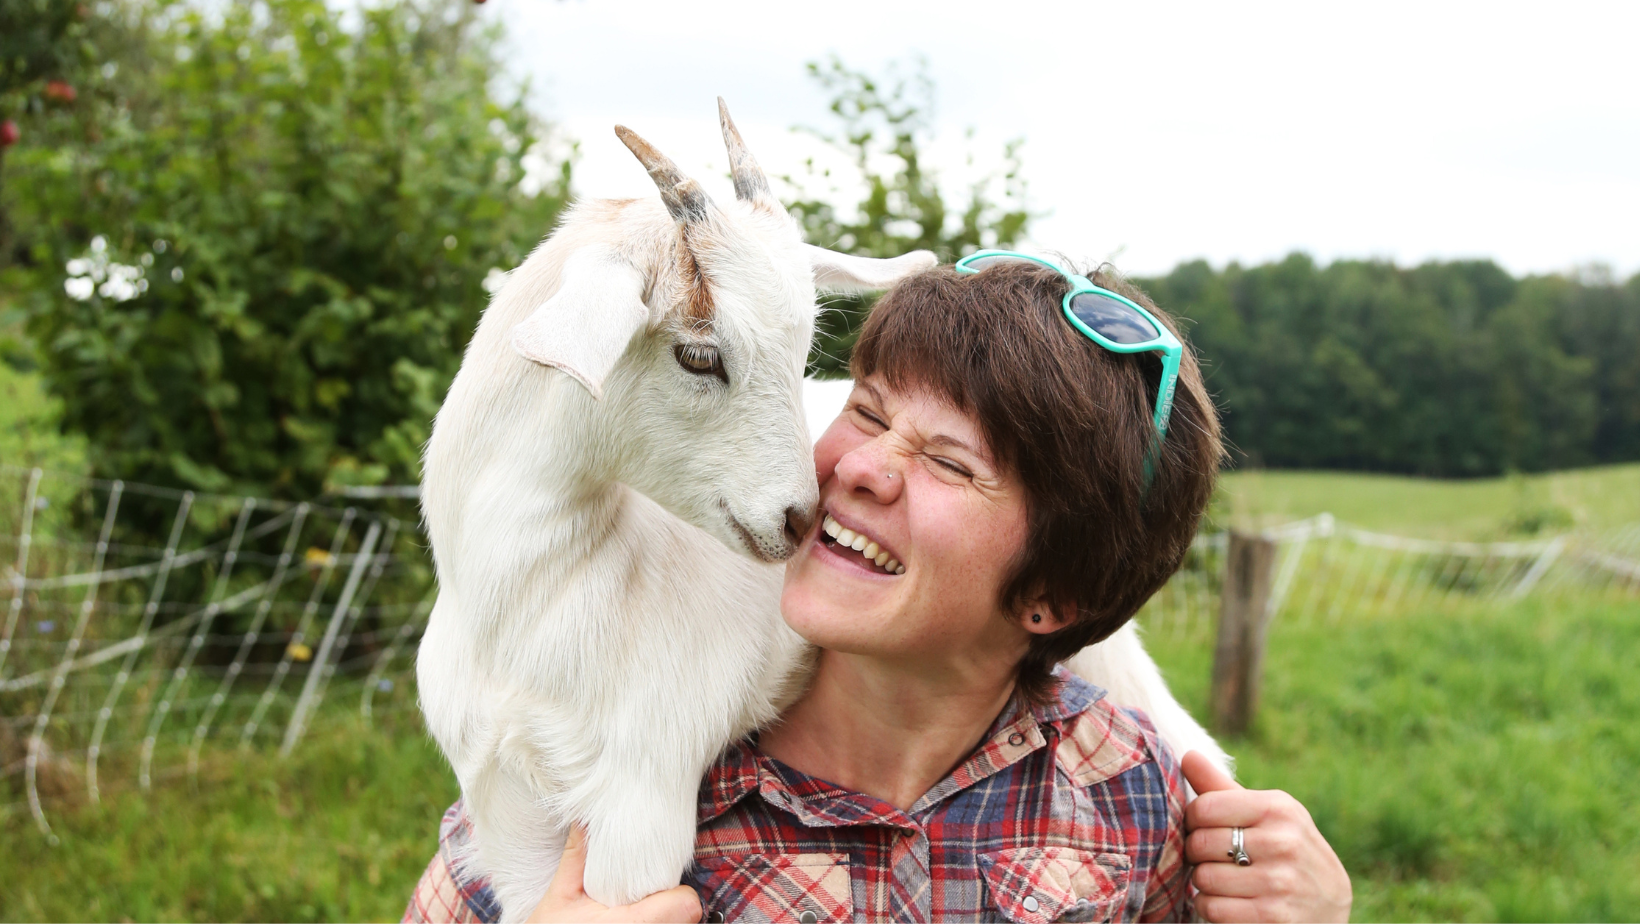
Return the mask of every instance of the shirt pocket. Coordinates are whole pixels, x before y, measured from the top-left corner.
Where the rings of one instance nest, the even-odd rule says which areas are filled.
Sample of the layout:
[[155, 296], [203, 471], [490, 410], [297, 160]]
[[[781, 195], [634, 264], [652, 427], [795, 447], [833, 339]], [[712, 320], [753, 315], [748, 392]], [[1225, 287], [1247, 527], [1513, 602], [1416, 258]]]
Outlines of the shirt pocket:
[[1058, 847], [1035, 847], [1003, 850], [982, 854], [979, 859], [994, 908], [1006, 921], [1039, 924], [1055, 921], [1079, 922], [1113, 920], [1125, 913], [1132, 860], [1127, 855], [1090, 852]]
[[785, 922], [789, 924], [815, 924], [853, 920], [851, 871], [847, 854], [811, 853], [807, 854], [766, 854], [698, 859], [688, 878], [700, 895], [704, 922]]

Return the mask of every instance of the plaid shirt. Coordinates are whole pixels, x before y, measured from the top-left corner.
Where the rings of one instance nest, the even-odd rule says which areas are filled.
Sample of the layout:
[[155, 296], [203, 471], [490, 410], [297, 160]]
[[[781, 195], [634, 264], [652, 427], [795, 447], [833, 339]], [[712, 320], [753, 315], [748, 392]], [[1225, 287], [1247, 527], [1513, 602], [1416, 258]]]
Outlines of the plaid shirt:
[[[907, 810], [804, 774], [758, 752], [751, 741], [730, 746], [710, 770], [700, 789], [695, 863], [682, 879], [698, 891], [706, 921], [723, 921], [974, 920], [1026, 922], [1116, 920], [1188, 920], [1192, 913], [1183, 847], [1184, 786], [1176, 763], [1143, 713], [1106, 703], [1103, 691], [1060, 669], [1056, 701], [1038, 708], [1016, 699], [998, 717], [978, 750]], [[471, 829], [459, 802], [444, 816], [440, 847], [408, 907], [404, 921], [494, 921], [499, 910], [484, 880], [463, 876], [453, 860], [470, 841]]]

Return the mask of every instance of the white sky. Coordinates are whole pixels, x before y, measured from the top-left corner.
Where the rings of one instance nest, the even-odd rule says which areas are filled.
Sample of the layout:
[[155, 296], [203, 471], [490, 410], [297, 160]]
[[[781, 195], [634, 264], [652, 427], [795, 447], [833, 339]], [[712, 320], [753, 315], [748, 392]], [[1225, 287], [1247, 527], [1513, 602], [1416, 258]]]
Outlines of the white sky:
[[1033, 244], [1083, 259], [1111, 258], [1129, 274], [1161, 272], [1186, 259], [1265, 261], [1299, 248], [1320, 257], [1388, 257], [1407, 264], [1430, 258], [1491, 257], [1518, 274], [1606, 263], [1623, 276], [1640, 270], [1640, 4], [1302, 4], [900, 3], [654, 2], [643, 0], [490, 0], [483, 13], [506, 22], [509, 61], [534, 81], [540, 110], [582, 142], [577, 190], [589, 196], [653, 195], [653, 185], [610, 130], [617, 121], [643, 134], [721, 196], [730, 195], [715, 120], [715, 96], [725, 96], [750, 146], [770, 173], [797, 173], [819, 142], [789, 131], [796, 124], [827, 127], [826, 98], [802, 67], [835, 51], [850, 65], [880, 72], [885, 62], [923, 55], [937, 84], [937, 160], [955, 181], [963, 175], [964, 130], [982, 166], [998, 161], [1003, 140], [1021, 135], [1032, 208], [1051, 212], [1033, 227]]

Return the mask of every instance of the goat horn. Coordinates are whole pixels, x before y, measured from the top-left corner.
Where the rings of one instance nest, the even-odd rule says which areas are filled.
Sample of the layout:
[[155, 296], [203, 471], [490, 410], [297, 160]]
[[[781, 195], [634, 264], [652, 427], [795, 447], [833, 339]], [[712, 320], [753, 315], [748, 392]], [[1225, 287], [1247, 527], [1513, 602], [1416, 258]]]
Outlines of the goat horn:
[[664, 203], [676, 221], [687, 224], [705, 220], [712, 202], [696, 181], [682, 173], [675, 163], [634, 132], [622, 125], [616, 125], [615, 133], [646, 169], [658, 187]]
[[773, 197], [766, 177], [752, 155], [747, 149], [730, 115], [723, 98], [717, 99], [723, 137], [728, 152], [737, 199], [753, 202], [761, 200], [773, 201]]

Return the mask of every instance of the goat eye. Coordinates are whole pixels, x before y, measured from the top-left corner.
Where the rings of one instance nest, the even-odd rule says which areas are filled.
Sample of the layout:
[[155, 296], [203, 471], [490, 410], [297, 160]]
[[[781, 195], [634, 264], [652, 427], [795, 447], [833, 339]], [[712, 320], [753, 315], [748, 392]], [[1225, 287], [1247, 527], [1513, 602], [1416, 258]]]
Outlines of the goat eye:
[[685, 370], [697, 375], [712, 375], [727, 383], [728, 379], [726, 371], [723, 366], [720, 353], [716, 348], [697, 344], [677, 344], [674, 349], [674, 354], [677, 361]]

